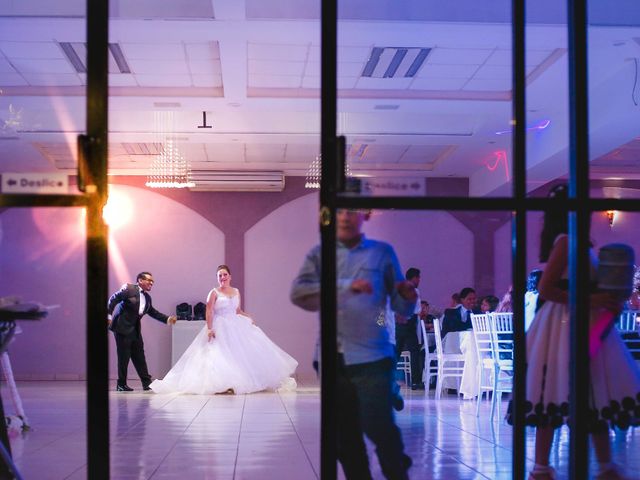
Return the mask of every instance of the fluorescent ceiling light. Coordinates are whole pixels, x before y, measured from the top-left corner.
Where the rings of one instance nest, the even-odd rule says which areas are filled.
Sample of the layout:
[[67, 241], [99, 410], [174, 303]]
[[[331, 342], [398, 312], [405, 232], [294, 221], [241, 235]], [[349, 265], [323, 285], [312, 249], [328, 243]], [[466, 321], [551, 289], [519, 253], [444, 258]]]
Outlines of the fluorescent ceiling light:
[[[59, 42], [61, 49], [78, 74], [87, 72], [86, 62], [87, 54], [87, 44], [83, 42]], [[130, 74], [131, 70], [124, 56], [120, 45], [116, 43], [108, 43], [109, 54], [108, 58], [109, 66], [109, 73], [122, 74]]]
[[362, 77], [385, 78], [411, 78], [415, 76], [424, 63], [431, 50], [430, 48], [407, 47], [374, 47], [371, 52], [370, 56], [362, 72]]

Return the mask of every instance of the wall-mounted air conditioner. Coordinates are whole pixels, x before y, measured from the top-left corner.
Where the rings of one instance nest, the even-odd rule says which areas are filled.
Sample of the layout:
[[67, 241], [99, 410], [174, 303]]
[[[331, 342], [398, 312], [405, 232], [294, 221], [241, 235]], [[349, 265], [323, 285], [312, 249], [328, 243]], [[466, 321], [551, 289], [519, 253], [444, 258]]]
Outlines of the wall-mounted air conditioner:
[[283, 172], [279, 171], [244, 171], [212, 170], [193, 170], [191, 173], [191, 180], [195, 183], [195, 187], [190, 188], [191, 191], [251, 191], [278, 192], [283, 190], [285, 185], [285, 177]]

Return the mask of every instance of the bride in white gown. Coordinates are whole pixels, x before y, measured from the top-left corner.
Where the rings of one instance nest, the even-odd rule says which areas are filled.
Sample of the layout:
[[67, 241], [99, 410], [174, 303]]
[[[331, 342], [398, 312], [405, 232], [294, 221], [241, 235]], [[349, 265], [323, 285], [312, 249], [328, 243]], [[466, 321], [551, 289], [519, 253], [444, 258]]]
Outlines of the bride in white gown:
[[150, 386], [155, 393], [184, 393], [199, 394], [232, 393], [240, 394], [279, 389], [291, 390], [296, 387], [295, 380], [290, 377], [296, 369], [298, 362], [272, 342], [247, 314], [240, 309], [240, 295], [239, 290], [230, 286], [231, 276], [229, 267], [222, 265], [216, 270], [219, 287], [211, 290], [207, 298], [206, 325], [199, 333], [181, 357], [163, 379], [153, 381]]

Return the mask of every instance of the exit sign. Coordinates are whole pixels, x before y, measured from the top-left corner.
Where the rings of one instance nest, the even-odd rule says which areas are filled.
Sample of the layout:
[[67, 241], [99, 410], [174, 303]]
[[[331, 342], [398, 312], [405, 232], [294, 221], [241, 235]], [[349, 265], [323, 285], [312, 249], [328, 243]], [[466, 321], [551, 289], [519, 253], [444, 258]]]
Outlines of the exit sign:
[[68, 194], [68, 175], [59, 173], [48, 173], [2, 173], [1, 191], [5, 194]]

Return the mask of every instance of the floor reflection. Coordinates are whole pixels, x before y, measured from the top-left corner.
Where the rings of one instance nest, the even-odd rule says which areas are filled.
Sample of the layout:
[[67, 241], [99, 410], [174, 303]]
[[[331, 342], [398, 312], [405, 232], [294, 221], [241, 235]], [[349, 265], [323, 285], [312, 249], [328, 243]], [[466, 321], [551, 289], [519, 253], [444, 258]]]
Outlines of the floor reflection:
[[[320, 397], [318, 387], [303, 387], [294, 393], [262, 393], [247, 395], [180, 396], [155, 394], [151, 392], [110, 393], [111, 479], [290, 479], [302, 480], [319, 478]], [[475, 402], [449, 395], [436, 402], [432, 393], [404, 391], [406, 407], [397, 416], [408, 452], [414, 460], [410, 478], [439, 479], [512, 479], [511, 452], [511, 427], [501, 419], [489, 422], [490, 402], [483, 400], [478, 418]], [[14, 458], [25, 479], [87, 479], [86, 454], [85, 384], [81, 382], [20, 382], [19, 387], [34, 430], [12, 438]], [[632, 478], [640, 478], [640, 430], [612, 434], [614, 457]], [[569, 435], [566, 428], [558, 431], [550, 461], [559, 469], [558, 479], [566, 479]], [[371, 444], [369, 444], [372, 470], [376, 479], [383, 479]], [[533, 453], [533, 429], [526, 431], [529, 469]], [[506, 411], [506, 398], [501, 411]]]

